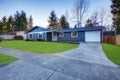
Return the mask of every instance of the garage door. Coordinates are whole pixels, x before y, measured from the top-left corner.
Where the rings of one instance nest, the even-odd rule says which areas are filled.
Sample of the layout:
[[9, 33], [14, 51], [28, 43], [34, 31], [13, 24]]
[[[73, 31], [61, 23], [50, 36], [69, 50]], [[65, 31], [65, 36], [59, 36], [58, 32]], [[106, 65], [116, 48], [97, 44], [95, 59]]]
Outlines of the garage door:
[[101, 42], [100, 33], [100, 31], [86, 31], [85, 34], [85, 42]]

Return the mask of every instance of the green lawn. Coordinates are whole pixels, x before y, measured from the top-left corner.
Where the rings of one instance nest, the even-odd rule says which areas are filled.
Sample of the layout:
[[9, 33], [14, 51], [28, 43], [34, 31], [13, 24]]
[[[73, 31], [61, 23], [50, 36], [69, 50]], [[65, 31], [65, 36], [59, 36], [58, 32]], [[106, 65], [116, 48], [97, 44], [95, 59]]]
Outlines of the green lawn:
[[73, 49], [74, 48], [78, 47], [78, 45], [76, 44], [63, 43], [53, 42], [44, 42], [30, 41], [4, 41], [0, 43], [0, 46], [4, 47], [17, 49], [31, 52], [44, 53], [54, 53], [61, 52]]
[[113, 45], [107, 44], [103, 44], [103, 48], [106, 54], [111, 61], [120, 66], [120, 46]]
[[5, 55], [7, 54], [0, 53], [0, 64], [5, 64], [18, 60], [17, 58], [11, 56]]

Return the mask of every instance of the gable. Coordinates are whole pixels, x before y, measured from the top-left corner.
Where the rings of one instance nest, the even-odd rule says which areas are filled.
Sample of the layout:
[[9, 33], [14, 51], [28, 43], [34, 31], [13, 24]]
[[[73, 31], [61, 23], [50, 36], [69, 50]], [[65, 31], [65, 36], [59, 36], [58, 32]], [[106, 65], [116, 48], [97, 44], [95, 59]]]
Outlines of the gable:
[[37, 27], [33, 27], [31, 30], [27, 31], [27, 33], [32, 32], [38, 32], [47, 31], [51, 31], [48, 29], [44, 28], [36, 26]]
[[46, 31], [50, 31], [49, 30], [39, 27], [36, 28], [31, 31], [34, 32]]

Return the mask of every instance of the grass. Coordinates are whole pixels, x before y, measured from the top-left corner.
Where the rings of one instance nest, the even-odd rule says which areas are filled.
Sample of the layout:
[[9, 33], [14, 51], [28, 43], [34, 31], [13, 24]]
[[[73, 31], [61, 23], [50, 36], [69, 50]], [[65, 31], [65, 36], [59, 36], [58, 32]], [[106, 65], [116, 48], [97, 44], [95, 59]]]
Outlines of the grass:
[[106, 54], [111, 61], [120, 66], [120, 46], [113, 45], [107, 44], [102, 44], [103, 46], [103, 48]]
[[7, 54], [0, 53], [0, 64], [5, 64], [18, 60], [17, 58], [11, 56], [5, 55]]
[[61, 52], [73, 49], [74, 48], [78, 47], [78, 45], [76, 44], [63, 43], [53, 42], [44, 42], [30, 41], [4, 41], [0, 43], [0, 46], [3, 47], [12, 48], [16, 49], [30, 52], [43, 53], [54, 53]]

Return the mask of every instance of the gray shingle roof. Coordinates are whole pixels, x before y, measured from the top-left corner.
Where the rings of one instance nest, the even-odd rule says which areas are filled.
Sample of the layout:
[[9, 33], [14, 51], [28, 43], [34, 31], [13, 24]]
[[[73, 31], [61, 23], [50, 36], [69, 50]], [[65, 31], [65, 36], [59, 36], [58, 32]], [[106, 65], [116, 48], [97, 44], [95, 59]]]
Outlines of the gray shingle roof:
[[105, 29], [105, 27], [101, 26], [95, 26], [91, 27], [86, 27], [78, 28], [74, 28], [66, 29], [56, 30], [56, 32], [65, 32], [78, 31], [88, 31], [101, 30]]

